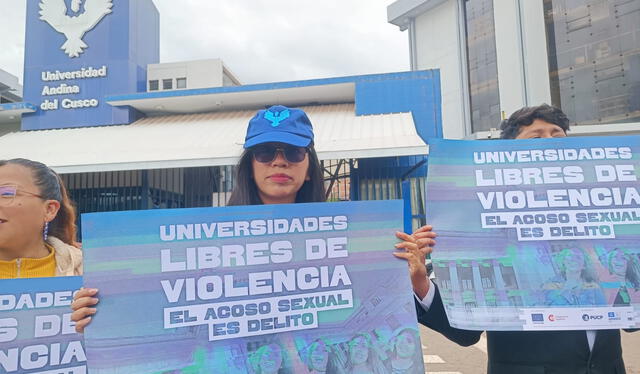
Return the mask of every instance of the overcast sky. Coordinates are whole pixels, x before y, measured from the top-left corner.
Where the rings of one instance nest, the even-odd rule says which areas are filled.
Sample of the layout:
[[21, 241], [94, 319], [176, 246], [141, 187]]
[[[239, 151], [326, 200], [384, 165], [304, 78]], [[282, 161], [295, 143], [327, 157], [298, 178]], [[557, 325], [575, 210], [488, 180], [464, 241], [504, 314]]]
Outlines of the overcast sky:
[[[220, 57], [244, 84], [403, 71], [409, 70], [408, 35], [387, 22], [386, 8], [394, 0], [162, 0], [153, 0], [160, 12], [160, 63]], [[22, 84], [26, 0], [0, 0], [0, 68], [18, 76]]]

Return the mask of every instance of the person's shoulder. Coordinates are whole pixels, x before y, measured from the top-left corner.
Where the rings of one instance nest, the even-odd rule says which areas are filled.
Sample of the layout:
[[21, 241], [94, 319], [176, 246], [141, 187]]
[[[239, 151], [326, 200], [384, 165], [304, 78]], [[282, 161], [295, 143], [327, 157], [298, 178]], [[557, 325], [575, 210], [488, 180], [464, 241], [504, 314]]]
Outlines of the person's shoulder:
[[68, 244], [53, 236], [48, 236], [47, 242], [54, 248], [57, 271], [57, 275], [82, 275], [83, 271], [83, 258], [82, 251], [75, 246]]

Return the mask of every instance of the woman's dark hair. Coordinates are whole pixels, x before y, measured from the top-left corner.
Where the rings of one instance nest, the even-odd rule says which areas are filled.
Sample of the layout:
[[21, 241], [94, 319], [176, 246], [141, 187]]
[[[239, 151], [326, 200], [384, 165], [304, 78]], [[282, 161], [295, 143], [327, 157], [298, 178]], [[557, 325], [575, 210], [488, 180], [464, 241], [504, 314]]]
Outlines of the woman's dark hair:
[[546, 104], [542, 104], [542, 105], [530, 107], [524, 107], [516, 111], [507, 119], [502, 121], [500, 125], [502, 139], [515, 139], [518, 135], [522, 127], [529, 126], [537, 119], [559, 126], [566, 133], [569, 129], [570, 126], [568, 117], [559, 108]]
[[327, 352], [327, 360], [326, 373], [334, 373], [339, 374], [343, 372], [343, 365], [340, 364], [334, 347], [330, 345], [327, 341], [322, 338], [317, 338], [309, 344], [305, 349], [305, 351], [301, 358], [306, 366], [308, 371], [310, 372], [314, 369], [312, 363], [312, 357], [313, 353], [317, 347], [320, 343], [324, 344], [325, 348]]
[[[253, 173], [252, 162], [253, 156], [251, 148], [244, 151], [236, 167], [236, 175], [235, 184], [227, 205], [231, 206], [244, 205], [258, 205], [263, 204], [258, 193], [257, 186], [253, 177]], [[322, 169], [312, 142], [308, 147], [309, 168], [308, 170], [309, 180], [305, 181], [297, 194], [295, 203], [319, 202], [324, 202], [326, 199]]]
[[291, 374], [289, 359], [287, 352], [280, 343], [272, 342], [263, 345], [254, 351], [250, 353], [247, 360], [249, 364], [252, 368], [254, 373], [260, 374], [262, 371], [260, 367], [260, 362], [265, 350], [269, 347], [274, 346], [278, 347], [280, 358], [281, 356], [281, 364], [278, 370], [278, 374]]
[[625, 276], [626, 280], [632, 284], [633, 288], [637, 290], [640, 289], [640, 263], [638, 263], [637, 258], [623, 248], [616, 247], [608, 253], [607, 258], [607, 267], [610, 272], [612, 272], [611, 265], [613, 258], [617, 252], [621, 253], [625, 258], [627, 262], [627, 270]]
[[371, 372], [373, 374], [381, 374], [386, 372], [386, 369], [378, 353], [374, 348], [372, 343], [371, 338], [368, 333], [357, 333], [348, 341], [347, 356], [347, 360], [345, 368], [349, 373], [353, 371], [354, 366], [351, 360], [351, 356], [352, 342], [356, 339], [360, 337], [366, 341], [368, 353], [366, 364]]
[[421, 343], [418, 331], [414, 329], [406, 327], [400, 330], [394, 335], [390, 341], [391, 351], [393, 355], [388, 362], [390, 373], [392, 370], [391, 368], [393, 363], [392, 360], [397, 357], [397, 353], [396, 346], [397, 341], [401, 335], [407, 333], [411, 335], [414, 340], [415, 347], [412, 358], [412, 364], [411, 368], [415, 370], [422, 365], [422, 354]]
[[70, 245], [74, 245], [76, 237], [76, 210], [68, 196], [68, 194], [63, 182], [58, 174], [44, 164], [39, 162], [21, 158], [6, 160], [0, 160], [0, 167], [8, 164], [19, 165], [30, 170], [35, 184], [39, 190], [39, 194], [46, 200], [57, 200], [60, 204], [60, 208], [55, 218], [49, 224], [49, 235], [53, 236]]
[[582, 280], [586, 282], [597, 282], [598, 280], [596, 273], [591, 264], [590, 260], [587, 256], [583, 249], [576, 247], [568, 247], [563, 249], [556, 254], [561, 277], [566, 280], [567, 278], [565, 261], [568, 256], [572, 253], [580, 253], [583, 257], [583, 268], [580, 274]]

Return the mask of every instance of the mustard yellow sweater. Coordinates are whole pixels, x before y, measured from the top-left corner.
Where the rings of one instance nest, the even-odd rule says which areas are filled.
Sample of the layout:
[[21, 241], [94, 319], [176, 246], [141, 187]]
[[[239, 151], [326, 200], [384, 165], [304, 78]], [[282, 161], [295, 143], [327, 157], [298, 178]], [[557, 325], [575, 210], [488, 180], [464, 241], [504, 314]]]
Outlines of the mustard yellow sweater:
[[46, 245], [50, 253], [46, 257], [37, 259], [29, 258], [21, 258], [10, 261], [0, 261], [0, 279], [26, 278], [47, 277], [52, 277], [56, 275], [56, 268], [55, 251], [53, 247], [46, 243]]

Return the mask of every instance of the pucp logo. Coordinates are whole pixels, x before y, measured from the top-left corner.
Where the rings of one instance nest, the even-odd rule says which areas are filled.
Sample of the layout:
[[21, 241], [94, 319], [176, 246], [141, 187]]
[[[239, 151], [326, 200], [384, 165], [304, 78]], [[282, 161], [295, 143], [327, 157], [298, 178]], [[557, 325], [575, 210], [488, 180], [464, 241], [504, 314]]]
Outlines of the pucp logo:
[[84, 13], [76, 16], [67, 16], [67, 7], [64, 0], [41, 0], [40, 5], [40, 19], [46, 22], [54, 29], [58, 32], [64, 34], [67, 40], [61, 47], [70, 58], [78, 57], [87, 46], [82, 39], [87, 31], [92, 29], [108, 14], [112, 12], [112, 0], [71, 0], [71, 10], [75, 13], [79, 12], [84, 1]]
[[583, 313], [582, 318], [584, 321], [595, 320], [600, 320], [604, 318], [604, 316], [602, 315], [594, 315], [584, 314]]

